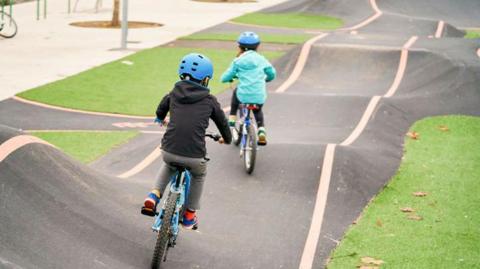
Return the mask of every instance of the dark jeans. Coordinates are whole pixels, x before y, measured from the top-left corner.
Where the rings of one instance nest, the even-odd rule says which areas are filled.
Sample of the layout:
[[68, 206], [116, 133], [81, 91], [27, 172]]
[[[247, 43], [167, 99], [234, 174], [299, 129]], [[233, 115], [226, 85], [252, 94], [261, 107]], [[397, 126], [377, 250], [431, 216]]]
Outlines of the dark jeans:
[[[258, 108], [257, 110], [253, 110], [253, 113], [255, 117], [257, 124], [258, 127], [264, 127], [264, 117], [262, 109], [263, 105], [264, 104], [257, 104]], [[236, 90], [237, 92], [236, 88], [233, 92], [231, 102], [230, 115], [236, 115], [240, 104], [241, 104], [236, 94]]]

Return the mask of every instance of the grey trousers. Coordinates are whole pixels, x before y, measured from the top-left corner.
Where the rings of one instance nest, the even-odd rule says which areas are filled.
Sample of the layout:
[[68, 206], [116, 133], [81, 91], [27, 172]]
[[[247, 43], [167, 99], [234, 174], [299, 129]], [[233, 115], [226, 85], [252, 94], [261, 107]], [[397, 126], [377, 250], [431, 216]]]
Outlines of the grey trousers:
[[171, 176], [175, 173], [175, 168], [169, 165], [169, 163], [175, 162], [189, 167], [191, 175], [192, 175], [188, 200], [186, 205], [188, 209], [195, 210], [200, 209], [200, 201], [203, 189], [204, 182], [206, 174], [207, 161], [203, 158], [192, 158], [181, 156], [167, 152], [163, 151], [162, 152], [163, 159], [165, 163], [160, 169], [157, 178], [155, 187], [163, 194], [166, 187], [170, 181]]

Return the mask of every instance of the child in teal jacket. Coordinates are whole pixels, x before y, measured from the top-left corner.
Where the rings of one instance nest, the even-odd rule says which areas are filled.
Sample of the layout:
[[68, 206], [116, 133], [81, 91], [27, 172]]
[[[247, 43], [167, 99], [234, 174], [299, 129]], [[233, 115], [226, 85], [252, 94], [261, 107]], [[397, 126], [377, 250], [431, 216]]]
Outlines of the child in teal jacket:
[[267, 141], [262, 108], [267, 98], [266, 83], [271, 81], [275, 78], [276, 74], [275, 68], [271, 64], [266, 58], [257, 52], [260, 41], [258, 35], [252, 32], [245, 32], [240, 35], [237, 41], [239, 45], [239, 54], [232, 62], [227, 70], [223, 74], [221, 80], [224, 83], [233, 81], [233, 79], [238, 79], [238, 84], [232, 95], [230, 114], [229, 121], [230, 126], [235, 125], [237, 111], [240, 103], [245, 104], [257, 104], [260, 109], [253, 111], [259, 128], [258, 133], [258, 145], [266, 145]]

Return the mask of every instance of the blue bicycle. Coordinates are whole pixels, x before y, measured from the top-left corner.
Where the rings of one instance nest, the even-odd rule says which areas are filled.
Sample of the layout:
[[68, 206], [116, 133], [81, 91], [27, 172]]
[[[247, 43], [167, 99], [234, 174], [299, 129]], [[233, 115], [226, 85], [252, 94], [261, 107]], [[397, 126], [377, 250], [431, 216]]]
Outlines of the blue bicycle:
[[[178, 163], [170, 163], [176, 170], [175, 174], [171, 178], [169, 187], [166, 192], [162, 207], [160, 211], [155, 213], [154, 223], [152, 227], [152, 230], [158, 233], [153, 256], [151, 266], [151, 268], [158, 269], [161, 263], [166, 261], [168, 250], [176, 245], [176, 240], [179, 234], [179, 225], [184, 212], [188, 197], [190, 185], [191, 175], [188, 167]], [[206, 134], [206, 137], [210, 137], [215, 141], [219, 141], [221, 137], [219, 134]], [[195, 230], [198, 228], [196, 225], [192, 228]]]
[[233, 142], [236, 146], [240, 145], [240, 156], [243, 160], [245, 169], [248, 174], [250, 174], [254, 171], [256, 157], [257, 147], [257, 130], [256, 121], [254, 116], [253, 111], [258, 109], [258, 105], [254, 104], [241, 104], [237, 113], [238, 119], [232, 131], [233, 138]]

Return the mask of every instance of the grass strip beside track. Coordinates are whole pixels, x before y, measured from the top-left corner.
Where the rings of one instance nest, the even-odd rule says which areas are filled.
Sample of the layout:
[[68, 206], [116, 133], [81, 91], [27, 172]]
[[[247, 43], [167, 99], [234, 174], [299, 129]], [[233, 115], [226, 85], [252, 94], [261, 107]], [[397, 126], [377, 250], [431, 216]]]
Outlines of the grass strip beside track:
[[91, 132], [87, 131], [83, 132], [57, 132], [53, 131], [51, 132], [32, 132], [31, 134], [40, 138], [58, 147], [67, 154], [84, 163], [90, 163], [104, 155], [114, 148], [126, 143], [131, 139], [138, 135], [138, 132], [134, 131]]
[[[304, 34], [285, 34], [287, 35], [279, 34], [264, 34], [260, 34], [260, 38], [263, 43], [269, 43], [292, 44], [300, 44], [310, 39], [314, 35]], [[198, 33], [187, 36], [182, 37], [179, 39], [188, 40], [207, 40], [230, 41], [236, 41], [238, 37], [239, 33], [223, 33], [217, 32], [219, 33]]]
[[466, 33], [465, 38], [470, 39], [480, 38], [480, 30], [466, 30]]
[[331, 30], [342, 27], [344, 23], [341, 19], [333, 17], [313, 14], [305, 13], [265, 13], [258, 12], [254, 13], [250, 13], [233, 19], [234, 22], [265, 26], [278, 27], [295, 28], [308, 29]]
[[[70, 77], [18, 94], [21, 97], [26, 99], [57, 106], [89, 111], [115, 113], [145, 116], [153, 115], [161, 98], [172, 89], [173, 85], [178, 79], [177, 70], [181, 58], [188, 53], [195, 52], [204, 54], [210, 58], [214, 64], [214, 77], [210, 84], [211, 93], [215, 94], [223, 91], [228, 86], [219, 82], [221, 74], [235, 57], [237, 52], [236, 48], [229, 50], [186, 48], [174, 48], [158, 47], [139, 52], [116, 61], [102, 65]], [[275, 52], [263, 51], [263, 55], [272, 60], [281, 56], [282, 52]]]
[[[480, 212], [477, 208], [480, 204], [480, 144], [480, 118], [463, 116], [447, 116], [424, 119], [414, 124], [410, 132], [416, 132], [418, 139], [406, 138], [404, 158], [398, 172], [385, 188], [369, 205], [356, 225], [352, 225], [339, 245], [334, 251], [328, 269], [353, 268], [384, 262], [379, 268], [480, 268], [478, 253], [480, 246]], [[361, 259], [367, 257], [373, 258], [372, 264], [362, 264]], [[413, 209], [413, 212], [405, 213], [400, 210]], [[423, 193], [427, 195], [422, 197], [415, 196]]]

